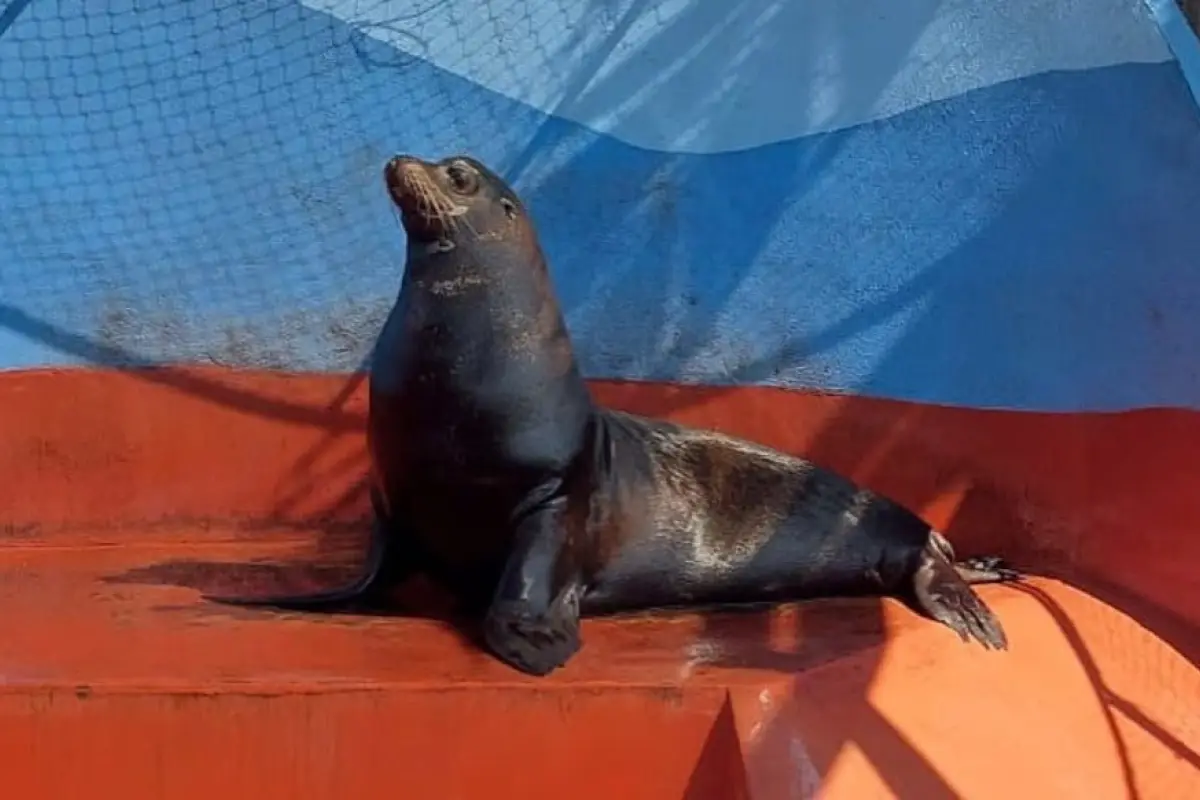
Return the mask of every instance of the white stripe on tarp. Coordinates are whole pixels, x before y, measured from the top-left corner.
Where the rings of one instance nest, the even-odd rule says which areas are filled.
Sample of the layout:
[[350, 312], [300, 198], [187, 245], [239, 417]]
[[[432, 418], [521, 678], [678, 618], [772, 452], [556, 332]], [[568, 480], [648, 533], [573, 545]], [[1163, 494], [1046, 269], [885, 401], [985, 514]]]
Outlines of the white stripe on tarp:
[[1157, 64], [1172, 57], [1142, 0], [854, 0], [654, 0], [361, 0], [302, 0], [304, 5], [343, 20], [357, 31], [508, 97], [647, 149], [700, 153], [736, 150], [856, 125], [995, 84], [1053, 70], [1078, 70], [1132, 62]]

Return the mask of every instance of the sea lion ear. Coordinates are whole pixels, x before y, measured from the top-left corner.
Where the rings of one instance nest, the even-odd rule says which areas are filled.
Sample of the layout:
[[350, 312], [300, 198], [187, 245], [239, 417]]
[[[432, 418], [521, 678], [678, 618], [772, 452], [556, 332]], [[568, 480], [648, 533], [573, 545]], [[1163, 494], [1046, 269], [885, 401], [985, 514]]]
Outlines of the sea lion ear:
[[517, 214], [516, 206], [512, 201], [507, 198], [501, 198], [500, 203], [509, 219], [514, 219]]

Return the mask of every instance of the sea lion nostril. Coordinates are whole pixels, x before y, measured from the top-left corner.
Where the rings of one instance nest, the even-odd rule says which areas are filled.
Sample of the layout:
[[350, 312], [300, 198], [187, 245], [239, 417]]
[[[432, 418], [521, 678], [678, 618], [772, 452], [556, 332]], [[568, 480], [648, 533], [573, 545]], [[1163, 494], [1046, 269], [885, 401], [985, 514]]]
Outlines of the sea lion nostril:
[[407, 169], [411, 169], [414, 165], [412, 157], [398, 154], [390, 158], [386, 163], [383, 170], [386, 177], [391, 180], [399, 179]]

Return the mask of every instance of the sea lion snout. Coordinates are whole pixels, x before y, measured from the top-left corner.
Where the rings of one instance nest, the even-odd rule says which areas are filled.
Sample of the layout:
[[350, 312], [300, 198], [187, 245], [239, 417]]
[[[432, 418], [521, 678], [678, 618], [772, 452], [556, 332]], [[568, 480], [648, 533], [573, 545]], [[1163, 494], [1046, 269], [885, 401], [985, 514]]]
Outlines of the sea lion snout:
[[421, 241], [431, 241], [443, 239], [451, 234], [453, 225], [450, 219], [456, 211], [430, 164], [414, 156], [397, 155], [389, 159], [384, 168], [384, 180], [389, 197], [401, 213], [402, 223], [409, 237]]
[[425, 164], [419, 159], [406, 155], [396, 155], [387, 161], [384, 168], [384, 177], [385, 183], [393, 199], [398, 203], [403, 203], [411, 198], [415, 191], [413, 183], [427, 177], [425, 173]]
[[420, 167], [424, 166], [424, 162], [420, 159], [414, 156], [407, 154], [394, 154], [387, 162], [385, 166], [385, 175], [398, 174], [402, 169], [406, 169], [412, 167]]

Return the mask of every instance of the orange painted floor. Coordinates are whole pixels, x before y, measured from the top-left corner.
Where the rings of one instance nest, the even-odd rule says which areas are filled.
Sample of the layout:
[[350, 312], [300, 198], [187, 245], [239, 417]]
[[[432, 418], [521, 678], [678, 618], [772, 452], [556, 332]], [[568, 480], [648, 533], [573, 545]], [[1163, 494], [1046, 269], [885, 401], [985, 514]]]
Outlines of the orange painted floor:
[[763, 611], [588, 620], [583, 652], [546, 680], [523, 677], [481, 653], [453, 621], [438, 618], [436, 597], [416, 586], [397, 600], [422, 618], [300, 615], [217, 606], [199, 600], [199, 591], [291, 590], [338, 583], [355, 569], [363, 539], [362, 385], [347, 380], [189, 371], [139, 376], [76, 372], [0, 375], [0, 478], [0, 761], [7, 798], [353, 798], [365, 794], [405, 798], [873, 798], [1200, 798], [1200, 494], [1195, 492], [1200, 415], [1176, 412], [1065, 416], [972, 411], [762, 390], [689, 390], [641, 385], [598, 384], [599, 396], [614, 405], [719, 427], [812, 456], [910, 504], [943, 527], [963, 553], [998, 551], [1039, 576], [1024, 585], [981, 587], [1003, 621], [1012, 649], [986, 653], [890, 600], [822, 601]]
[[0, 743], [7, 797], [328, 798], [389, 794], [407, 798], [543, 797], [728, 798], [741, 797], [1192, 798], [1200, 796], [1200, 670], [1131, 617], [1053, 579], [982, 590], [1008, 629], [1013, 649], [1000, 655], [971, 647], [892, 601], [826, 601], [761, 612], [587, 621], [584, 650], [569, 667], [545, 680], [528, 679], [479, 653], [450, 622], [405, 618], [319, 617], [219, 607], [198, 600], [197, 589], [270, 588], [339, 580], [339, 575], [305, 572], [306, 563], [347, 564], [301, 532], [258, 531], [252, 543], [239, 531], [167, 529], [125, 546], [29, 542], [0, 551], [0, 671]]

